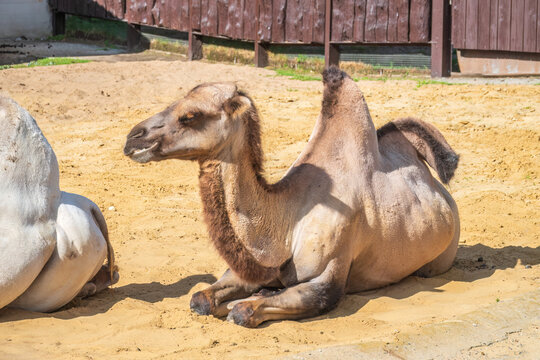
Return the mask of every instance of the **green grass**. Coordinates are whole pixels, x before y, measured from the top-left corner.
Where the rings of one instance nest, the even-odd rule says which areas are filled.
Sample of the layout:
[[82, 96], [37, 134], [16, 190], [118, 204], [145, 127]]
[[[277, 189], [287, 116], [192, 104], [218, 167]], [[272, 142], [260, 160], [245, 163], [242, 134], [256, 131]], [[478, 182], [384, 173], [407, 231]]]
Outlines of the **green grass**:
[[427, 79], [419, 79], [421, 80], [417, 80], [417, 85], [416, 87], [418, 88], [422, 86], [431, 84], [450, 85], [462, 85], [459, 83], [452, 83], [443, 81]]
[[275, 69], [277, 76], [286, 76], [290, 78], [291, 79], [303, 81], [321, 81], [321, 76], [315, 76], [301, 73], [293, 69], [287, 68], [278, 68], [280, 69]]
[[46, 39], [49, 41], [64, 41], [65, 39], [65, 34], [57, 34], [59, 35], [50, 36]]
[[67, 64], [82, 63], [86, 63], [91, 61], [89, 60], [85, 60], [72, 58], [56, 57], [51, 58], [45, 58], [36, 60], [25, 64], [5, 65], [0, 66], [0, 70], [12, 68], [24, 68], [40, 66], [69, 65]]

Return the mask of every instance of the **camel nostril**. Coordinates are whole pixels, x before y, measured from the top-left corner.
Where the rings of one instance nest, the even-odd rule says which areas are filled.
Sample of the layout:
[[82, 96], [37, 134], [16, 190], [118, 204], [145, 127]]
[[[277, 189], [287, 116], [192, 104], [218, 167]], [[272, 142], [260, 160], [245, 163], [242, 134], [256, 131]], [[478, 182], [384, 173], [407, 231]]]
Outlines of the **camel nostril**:
[[129, 139], [136, 138], [140, 138], [147, 134], [147, 130], [144, 128], [140, 128], [142, 129], [135, 129], [127, 135]]

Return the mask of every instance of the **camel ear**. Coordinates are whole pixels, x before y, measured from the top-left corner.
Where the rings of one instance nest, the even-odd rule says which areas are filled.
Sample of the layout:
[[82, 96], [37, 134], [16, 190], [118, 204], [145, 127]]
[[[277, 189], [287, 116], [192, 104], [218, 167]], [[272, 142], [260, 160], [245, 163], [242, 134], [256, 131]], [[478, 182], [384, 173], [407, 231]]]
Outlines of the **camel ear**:
[[225, 112], [231, 116], [236, 116], [234, 117], [240, 116], [248, 110], [252, 105], [250, 99], [242, 94], [238, 94], [225, 102], [223, 106]]

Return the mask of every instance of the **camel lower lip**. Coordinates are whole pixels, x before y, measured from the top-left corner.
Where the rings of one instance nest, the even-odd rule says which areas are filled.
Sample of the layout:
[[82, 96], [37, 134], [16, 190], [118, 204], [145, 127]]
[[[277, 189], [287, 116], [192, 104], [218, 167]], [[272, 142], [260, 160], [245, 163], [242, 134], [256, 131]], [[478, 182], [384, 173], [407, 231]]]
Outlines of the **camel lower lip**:
[[131, 155], [132, 156], [137, 156], [145, 153], [154, 149], [158, 146], [158, 144], [157, 142], [153, 144], [150, 147], [137, 150], [134, 150]]

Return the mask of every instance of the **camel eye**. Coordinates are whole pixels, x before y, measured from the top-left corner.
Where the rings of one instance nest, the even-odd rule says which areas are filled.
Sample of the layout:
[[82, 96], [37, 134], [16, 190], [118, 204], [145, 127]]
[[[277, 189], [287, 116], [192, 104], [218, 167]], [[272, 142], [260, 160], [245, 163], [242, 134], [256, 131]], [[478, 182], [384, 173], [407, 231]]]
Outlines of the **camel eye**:
[[179, 118], [179, 122], [183, 124], [186, 124], [191, 122], [200, 116], [200, 113], [189, 112]]

